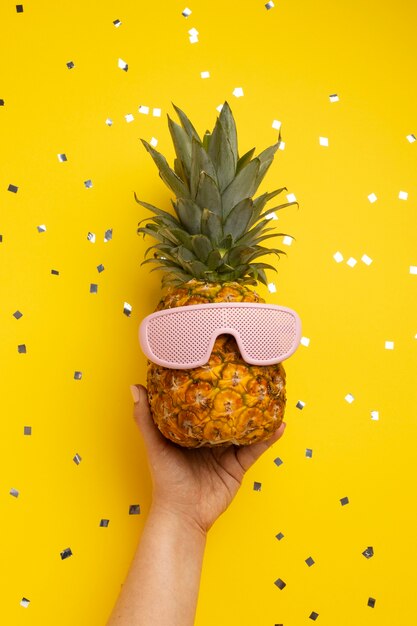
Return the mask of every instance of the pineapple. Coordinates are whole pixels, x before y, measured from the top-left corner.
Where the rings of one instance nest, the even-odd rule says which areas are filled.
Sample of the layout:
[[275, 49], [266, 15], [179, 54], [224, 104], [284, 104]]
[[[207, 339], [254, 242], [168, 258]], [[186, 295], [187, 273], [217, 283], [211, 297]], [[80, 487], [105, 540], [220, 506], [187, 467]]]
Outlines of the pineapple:
[[[145, 257], [153, 250], [153, 256], [144, 260], [163, 272], [162, 285], [166, 291], [156, 310], [202, 303], [231, 302], [265, 302], [249, 285], [267, 284], [265, 270], [276, 270], [273, 266], [256, 260], [268, 254], [284, 254], [282, 250], [260, 246], [261, 242], [276, 236], [267, 217], [273, 212], [295, 203], [289, 202], [267, 209], [265, 204], [284, 191], [285, 187], [253, 197], [272, 162], [281, 140], [254, 157], [255, 147], [239, 157], [235, 122], [229, 105], [225, 101], [212, 132], [206, 131], [202, 140], [184, 112], [174, 105], [181, 126], [168, 117], [168, 124], [176, 154], [173, 171], [164, 157], [145, 141], [141, 140], [158, 167], [160, 176], [176, 197], [172, 202], [174, 213], [168, 212], [135, 198], [140, 204], [154, 214], [138, 224], [137, 234], [151, 235], [157, 242], [148, 249]], [[269, 438], [281, 424], [286, 404], [285, 371], [281, 363], [269, 366], [254, 366], [243, 361], [234, 337], [221, 334], [216, 340], [208, 363], [204, 366], [187, 370], [167, 369], [149, 361], [147, 381], [149, 400], [153, 419], [163, 435], [181, 446], [189, 448], [230, 444], [247, 445]]]

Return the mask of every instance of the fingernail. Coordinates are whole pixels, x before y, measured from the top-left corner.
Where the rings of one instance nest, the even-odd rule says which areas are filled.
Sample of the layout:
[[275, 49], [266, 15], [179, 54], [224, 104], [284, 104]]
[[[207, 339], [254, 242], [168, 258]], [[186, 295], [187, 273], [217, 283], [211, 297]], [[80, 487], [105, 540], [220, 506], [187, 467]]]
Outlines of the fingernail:
[[140, 398], [140, 392], [138, 388], [134, 385], [130, 385], [130, 389], [132, 394], [133, 400], [135, 404], [139, 402]]

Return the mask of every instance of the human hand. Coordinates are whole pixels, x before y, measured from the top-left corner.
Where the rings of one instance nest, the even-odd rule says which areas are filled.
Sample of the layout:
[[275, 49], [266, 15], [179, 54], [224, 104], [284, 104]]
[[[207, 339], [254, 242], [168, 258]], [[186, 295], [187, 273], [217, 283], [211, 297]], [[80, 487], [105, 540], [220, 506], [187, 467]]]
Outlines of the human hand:
[[205, 447], [194, 449], [182, 448], [172, 443], [162, 435], [153, 421], [148, 403], [146, 388], [141, 385], [134, 385], [132, 392], [138, 389], [138, 397], [134, 405], [134, 417], [143, 437], [146, 448], [153, 485], [153, 508], [182, 516], [195, 525], [205, 534], [216, 520], [227, 508], [236, 494], [242, 482], [245, 473], [262, 454], [282, 436], [286, 426], [284, 422], [269, 439], [249, 446]]

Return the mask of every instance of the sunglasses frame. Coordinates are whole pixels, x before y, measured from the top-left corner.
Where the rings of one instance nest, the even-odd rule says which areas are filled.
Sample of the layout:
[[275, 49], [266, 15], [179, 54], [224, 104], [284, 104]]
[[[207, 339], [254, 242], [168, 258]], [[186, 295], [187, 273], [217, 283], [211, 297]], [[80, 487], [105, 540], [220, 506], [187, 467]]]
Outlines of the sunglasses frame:
[[[301, 337], [301, 322], [297, 313], [288, 307], [264, 303], [238, 302], [223, 302], [219, 303], [208, 303], [178, 307], [174, 307], [153, 313], [144, 318], [141, 323], [139, 329], [139, 341], [143, 352], [148, 359], [154, 363], [170, 369], [193, 369], [207, 364], [209, 360], [216, 338], [222, 334], [227, 334], [232, 335], [235, 339], [239, 348], [242, 358], [248, 363], [254, 365], [265, 366], [275, 364], [285, 360], [295, 352], [299, 345]], [[289, 313], [293, 317], [295, 325], [295, 334], [291, 348], [284, 354], [276, 358], [263, 360], [251, 358], [247, 353], [245, 348], [242, 343], [239, 333], [235, 328], [228, 326], [220, 326], [211, 334], [209, 345], [205, 354], [204, 359], [185, 364], [180, 362], [169, 362], [158, 357], [154, 353], [148, 341], [148, 332], [149, 324], [155, 319], [162, 316], [166, 317], [180, 313], [184, 311], [188, 313], [198, 310], [217, 309], [219, 310], [228, 308], [265, 309]]]

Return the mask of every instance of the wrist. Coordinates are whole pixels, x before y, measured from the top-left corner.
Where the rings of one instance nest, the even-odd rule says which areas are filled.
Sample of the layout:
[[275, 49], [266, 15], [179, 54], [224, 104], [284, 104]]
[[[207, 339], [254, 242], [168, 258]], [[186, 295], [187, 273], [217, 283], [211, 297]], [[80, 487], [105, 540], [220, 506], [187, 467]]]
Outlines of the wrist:
[[205, 542], [207, 534], [207, 531], [197, 520], [194, 516], [187, 511], [185, 507], [175, 505], [154, 499], [151, 505], [149, 516], [152, 519], [163, 519], [170, 525], [203, 539]]

